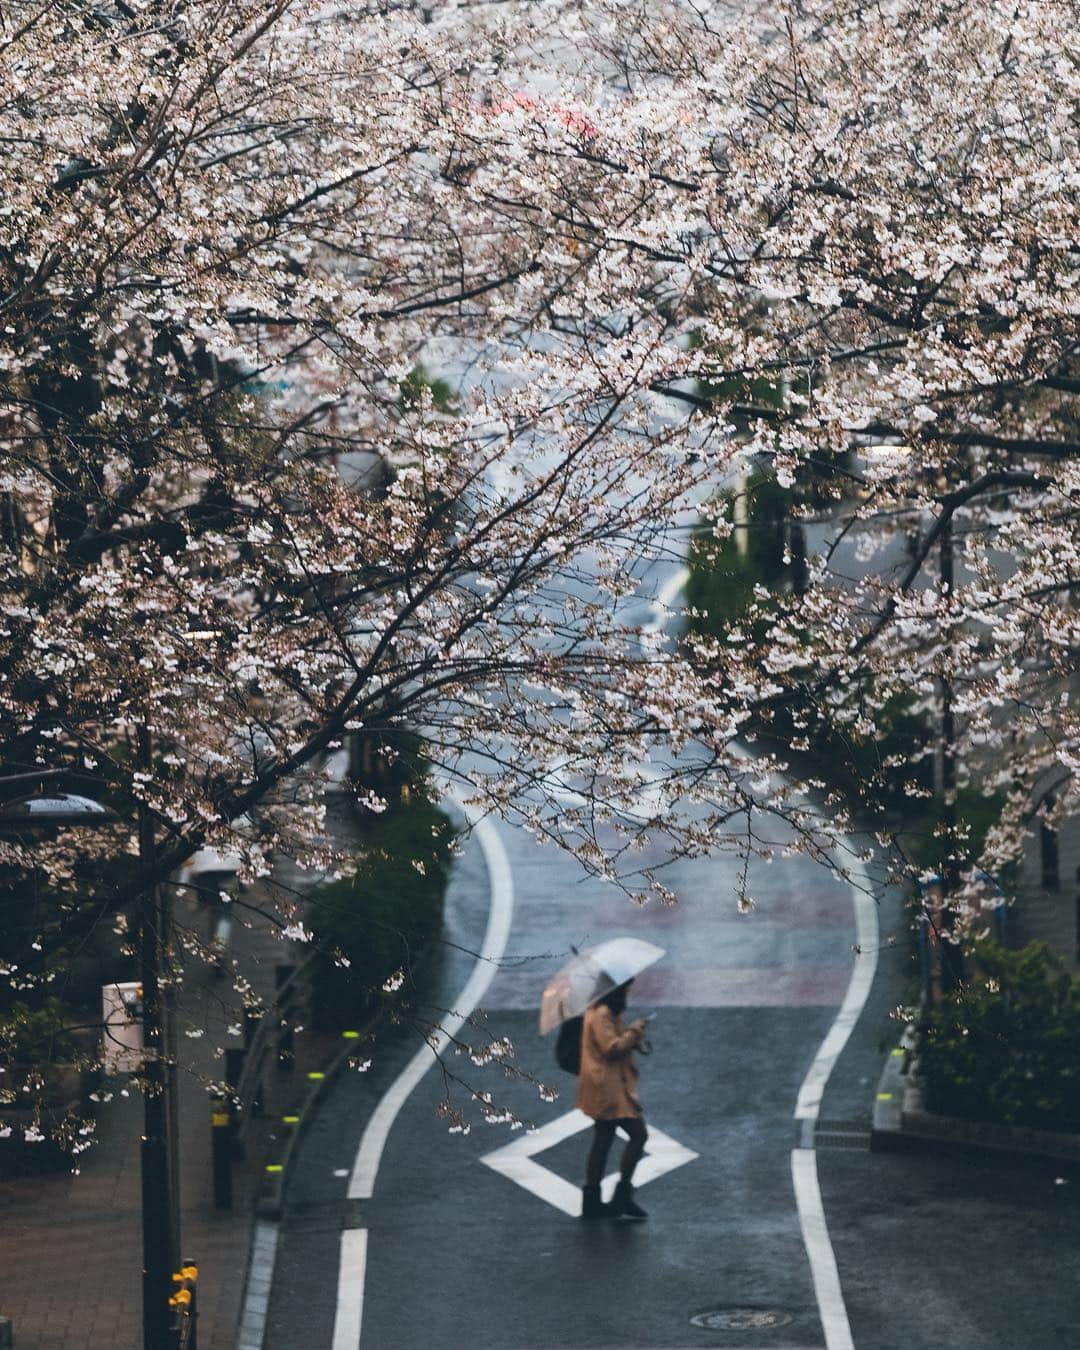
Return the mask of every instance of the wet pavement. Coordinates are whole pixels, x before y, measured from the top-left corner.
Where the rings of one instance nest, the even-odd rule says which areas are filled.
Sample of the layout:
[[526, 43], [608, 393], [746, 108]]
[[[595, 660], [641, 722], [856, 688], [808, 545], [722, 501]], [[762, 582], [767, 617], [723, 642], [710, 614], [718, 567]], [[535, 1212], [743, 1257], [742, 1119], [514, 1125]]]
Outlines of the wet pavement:
[[[791, 1181], [791, 1151], [800, 1138], [792, 1116], [801, 1081], [830, 1026], [854, 962], [851, 890], [803, 859], [775, 863], [754, 881], [760, 908], [739, 916], [731, 898], [730, 858], [681, 864], [676, 908], [636, 908], [521, 832], [499, 825], [516, 890], [508, 951], [484, 998], [480, 1025], [514, 1040], [516, 1066], [562, 1090], [557, 1102], [543, 1102], [535, 1086], [451, 1053], [422, 1078], [391, 1129], [371, 1199], [349, 1201], [346, 1191], [359, 1140], [375, 1106], [416, 1050], [417, 1038], [405, 1032], [378, 1051], [371, 1070], [339, 1081], [307, 1139], [290, 1191], [270, 1310], [267, 1350], [410, 1349], [435, 1345], [483, 1350], [664, 1350], [717, 1346], [828, 1350]], [[898, 898], [885, 892], [878, 903], [885, 941], [870, 998], [825, 1093], [815, 1159], [854, 1346], [862, 1350], [1043, 1350], [1080, 1344], [1080, 1293], [1073, 1278], [1080, 1256], [1080, 1205], [1074, 1183], [952, 1159], [871, 1154], [867, 1134], [877, 1073], [898, 1029], [890, 1014], [906, 988], [910, 960]], [[652, 1055], [641, 1063], [647, 1120], [690, 1156], [638, 1189], [648, 1223], [586, 1225], [562, 1212], [557, 1199], [579, 1185], [588, 1136], [570, 1121], [573, 1082], [554, 1065], [551, 1042], [536, 1033], [535, 1008], [542, 983], [569, 950], [617, 930], [659, 941], [670, 954], [636, 985], [632, 1011], [655, 1010]], [[447, 939], [426, 971], [431, 1013], [450, 1007], [468, 978], [487, 923], [487, 874], [474, 839], [457, 868], [448, 898]], [[366, 1233], [361, 1333], [334, 1343], [342, 1234]], [[511, 1107], [528, 1127], [553, 1127], [563, 1138], [534, 1152], [527, 1132], [485, 1123], [463, 1084]], [[532, 1188], [491, 1165], [491, 1155], [514, 1144]], [[450, 1098], [472, 1115], [469, 1133], [449, 1134], [438, 1107]], [[481, 1031], [465, 1028], [461, 1036], [479, 1044]]]
[[[540, 989], [571, 948], [619, 931], [659, 942], [669, 955], [634, 985], [633, 1010], [654, 1011], [652, 1055], [642, 1061], [642, 1092], [649, 1124], [669, 1137], [688, 1158], [639, 1188], [649, 1224], [585, 1226], [541, 1195], [484, 1162], [507, 1144], [530, 1148], [527, 1133], [484, 1123], [477, 1104], [433, 1066], [409, 1098], [389, 1137], [371, 1200], [347, 1200], [347, 1182], [362, 1129], [376, 1101], [416, 1049], [407, 1038], [378, 1056], [370, 1072], [345, 1078], [329, 1097], [292, 1181], [270, 1313], [268, 1349], [332, 1346], [341, 1227], [367, 1230], [362, 1344], [396, 1350], [435, 1344], [495, 1348], [723, 1345], [757, 1345], [757, 1329], [711, 1331], [690, 1320], [722, 1309], [776, 1313], [781, 1348], [825, 1344], [791, 1184], [790, 1154], [797, 1135], [792, 1115], [801, 1082], [843, 997], [854, 962], [851, 890], [802, 857], [760, 867], [757, 910], [741, 916], [734, 904], [735, 859], [683, 862], [666, 877], [681, 899], [679, 905], [635, 907], [612, 887], [585, 877], [574, 861], [500, 824], [516, 896], [508, 952], [482, 1003], [488, 1028], [514, 1041], [516, 1066], [563, 1093], [547, 1104], [533, 1083], [508, 1080], [499, 1069], [476, 1069], [465, 1056], [447, 1055], [447, 1069], [536, 1129], [564, 1120], [573, 1107], [573, 1081], [554, 1065], [551, 1042], [535, 1031]], [[476, 843], [470, 843], [448, 895], [447, 937], [475, 952], [486, 921], [486, 879]], [[587, 1145], [587, 1121], [582, 1128], [530, 1160], [576, 1190]], [[473, 964], [462, 951], [450, 949], [429, 973], [433, 1005], [451, 1007]], [[448, 1093], [472, 1118], [470, 1133], [450, 1135], [437, 1110]]]

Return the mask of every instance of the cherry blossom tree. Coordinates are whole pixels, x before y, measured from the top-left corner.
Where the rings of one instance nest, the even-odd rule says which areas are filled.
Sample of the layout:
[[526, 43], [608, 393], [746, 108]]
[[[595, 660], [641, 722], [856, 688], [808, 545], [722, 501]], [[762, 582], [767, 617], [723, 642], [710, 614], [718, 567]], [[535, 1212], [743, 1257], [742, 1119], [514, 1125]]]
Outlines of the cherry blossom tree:
[[[835, 512], [833, 538], [812, 561], [809, 584], [776, 611], [761, 641], [721, 646], [706, 654], [730, 689], [747, 669], [774, 677], [765, 715], [795, 703], [805, 745], [822, 722], [871, 738], [890, 700], [913, 698], [931, 709], [939, 728], [945, 813], [941, 857], [960, 910], [979, 912], [981, 871], [995, 872], [1018, 855], [1052, 785], [1056, 820], [1076, 810], [1077, 326], [1075, 55], [1066, 50], [1070, 5], [953, 5], [795, 5], [756, 60], [742, 60], [751, 31], [724, 29], [681, 48], [683, 77], [705, 76], [705, 95], [720, 104], [722, 159], [701, 289], [701, 370], [724, 388], [771, 379], [787, 392], [783, 407], [743, 406], [751, 451], [786, 483], [815, 463], [848, 501]], [[959, 775], [1006, 800], [983, 859], [974, 857], [952, 812]], [[887, 545], [898, 527], [908, 536], [905, 557], [889, 559]], [[865, 576], [852, 578], [849, 537], [859, 538]], [[641, 47], [646, 70], [673, 63]], [[849, 471], [837, 470], [836, 454], [857, 456]]]
[[[985, 862], [995, 867], [1020, 848], [1036, 785], [1053, 773], [1058, 813], [1075, 807], [1077, 502], [1077, 175], [1075, 5], [1031, 0], [884, 0], [740, 7], [599, 2], [364, 11], [277, 0], [7, 7], [0, 21], [0, 436], [3, 765], [91, 771], [118, 805], [120, 847], [135, 848], [129, 814], [140, 805], [156, 829], [155, 859], [114, 891], [122, 911], [202, 844], [239, 848], [248, 880], [284, 853], [313, 868], [338, 864], [324, 828], [324, 758], [353, 733], [421, 728], [432, 760], [483, 806], [514, 817], [639, 897], [668, 901], [662, 858], [719, 849], [767, 852], [770, 815], [783, 817], [796, 844], [842, 870], [850, 859], [847, 810], [833, 793], [821, 812], [784, 751], [738, 737], [784, 710], [809, 744], [819, 717], [868, 737], [890, 698], [916, 696], [948, 724], [946, 764], [1009, 794]], [[723, 639], [673, 644], [646, 625], [652, 563], [681, 556], [680, 533], [702, 504], [756, 463], [787, 483], [809, 467], [836, 484], [835, 545], [812, 554], [801, 594], [767, 598]], [[6, 863], [43, 868], [59, 894], [73, 885], [79, 859], [118, 841], [73, 830], [2, 844]], [[914, 539], [907, 559], [844, 576], [842, 541], [858, 536], [866, 555], [900, 525]], [[455, 396], [436, 397], [421, 368], [447, 379]]]

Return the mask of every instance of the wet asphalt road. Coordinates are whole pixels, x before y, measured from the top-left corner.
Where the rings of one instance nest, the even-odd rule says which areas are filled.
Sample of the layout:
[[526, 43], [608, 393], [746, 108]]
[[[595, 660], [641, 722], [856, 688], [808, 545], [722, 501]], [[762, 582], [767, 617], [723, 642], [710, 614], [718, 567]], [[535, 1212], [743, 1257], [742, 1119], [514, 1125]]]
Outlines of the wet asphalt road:
[[[499, 826], [516, 882], [515, 920], [505, 961], [482, 1003], [489, 1028], [513, 1039], [519, 1066], [564, 1091], [560, 1100], [546, 1104], [533, 1086], [451, 1054], [446, 1070], [538, 1127], [564, 1116], [572, 1105], [572, 1081], [560, 1073], [534, 1027], [539, 988], [569, 948], [618, 930], [658, 940], [670, 954], [636, 989], [635, 1009], [656, 1009], [653, 1056], [643, 1062], [642, 1088], [649, 1122], [698, 1156], [639, 1189], [651, 1219], [644, 1225], [584, 1225], [484, 1163], [483, 1157], [524, 1135], [483, 1121], [464, 1088], [434, 1066], [409, 1098], [389, 1137], [372, 1199], [349, 1202], [345, 1190], [360, 1134], [378, 1099], [415, 1051], [418, 1040], [402, 1030], [378, 1049], [372, 1069], [340, 1080], [306, 1139], [289, 1194], [270, 1311], [266, 1350], [328, 1350], [332, 1343], [342, 1228], [369, 1232], [361, 1342], [366, 1350], [412, 1350], [432, 1346], [484, 1350], [621, 1350], [721, 1346], [808, 1350], [826, 1345], [793, 1197], [789, 1158], [797, 1137], [792, 1114], [800, 1083], [834, 1016], [853, 964], [851, 893], [802, 859], [773, 864], [756, 882], [760, 906], [750, 917], [735, 914], [723, 860], [683, 864], [674, 884], [681, 901], [675, 910], [639, 910], [577, 874], [572, 861], [538, 847], [521, 832]], [[817, 1168], [855, 1346], [862, 1350], [1043, 1350], [1080, 1345], [1080, 1213], [1075, 1184], [957, 1160], [872, 1155], [864, 1145], [877, 1075], [896, 1029], [888, 1014], [902, 993], [906, 961], [904, 943], [882, 951], [871, 999], [825, 1094]], [[468, 950], [478, 949], [487, 919], [487, 875], [474, 841], [457, 868], [448, 899], [446, 937]], [[432, 1011], [452, 1007], [474, 964], [467, 954], [449, 945], [436, 954], [425, 975]], [[537, 1164], [578, 1186], [588, 1136], [580, 1132], [535, 1157]], [[718, 1330], [692, 1324], [693, 1316], [716, 1310], [769, 1315], [773, 1327]], [[472, 1115], [470, 1133], [450, 1135], [437, 1110], [447, 1094]], [[900, 924], [895, 899], [885, 894], [880, 904], [883, 932]]]

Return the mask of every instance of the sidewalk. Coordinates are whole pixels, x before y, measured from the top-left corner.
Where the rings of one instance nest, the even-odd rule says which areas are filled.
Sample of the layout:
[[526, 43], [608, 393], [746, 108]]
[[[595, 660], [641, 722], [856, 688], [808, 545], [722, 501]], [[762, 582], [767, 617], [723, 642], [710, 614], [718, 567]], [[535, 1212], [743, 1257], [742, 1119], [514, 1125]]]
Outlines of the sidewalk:
[[[142, 1344], [141, 1280], [142, 1262], [140, 1143], [143, 1103], [136, 1089], [97, 1105], [96, 1145], [79, 1158], [80, 1175], [64, 1172], [0, 1179], [0, 1314], [12, 1320], [17, 1350], [133, 1350]], [[193, 957], [178, 1011], [180, 1158], [182, 1256], [198, 1265], [199, 1350], [234, 1350], [254, 1222], [254, 1210], [267, 1152], [281, 1115], [289, 1111], [309, 1069], [319, 1067], [337, 1041], [305, 1031], [295, 1037], [295, 1069], [284, 1073], [270, 1057], [264, 1079], [265, 1111], [248, 1129], [245, 1160], [232, 1163], [233, 1205], [230, 1211], [214, 1209], [210, 1114], [207, 1084], [225, 1079], [224, 1048], [243, 1046], [242, 1038], [227, 1031], [243, 1022], [240, 999], [228, 978], [218, 977]], [[307, 950], [282, 940], [273, 924], [238, 908], [248, 923], [234, 922], [230, 953], [260, 999], [273, 996], [276, 964], [297, 962]], [[190, 925], [205, 936], [211, 918], [207, 910], [187, 901], [176, 904], [175, 922]]]

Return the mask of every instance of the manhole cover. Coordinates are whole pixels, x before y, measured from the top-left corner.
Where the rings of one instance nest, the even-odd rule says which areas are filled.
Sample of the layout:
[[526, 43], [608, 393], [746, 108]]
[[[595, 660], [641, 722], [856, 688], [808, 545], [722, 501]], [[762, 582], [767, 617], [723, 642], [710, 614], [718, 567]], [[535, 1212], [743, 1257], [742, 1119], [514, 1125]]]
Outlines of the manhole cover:
[[748, 1308], [744, 1307], [708, 1310], [694, 1315], [689, 1319], [692, 1325], [711, 1330], [760, 1330], [777, 1328], [788, 1325], [793, 1319], [792, 1315], [780, 1309]]

